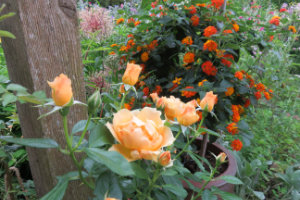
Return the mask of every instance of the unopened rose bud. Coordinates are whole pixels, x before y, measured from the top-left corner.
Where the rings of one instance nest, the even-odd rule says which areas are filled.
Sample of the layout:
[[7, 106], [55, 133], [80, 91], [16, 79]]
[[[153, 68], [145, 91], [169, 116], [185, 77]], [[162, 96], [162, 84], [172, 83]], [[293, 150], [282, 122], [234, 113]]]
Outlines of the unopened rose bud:
[[104, 200], [117, 200], [119, 199], [113, 198], [107, 198]]
[[217, 162], [221, 163], [220, 164], [224, 163], [227, 157], [227, 155], [223, 152], [219, 154], [216, 158]]
[[164, 152], [160, 155], [158, 160], [159, 164], [165, 167], [169, 165], [171, 166], [170, 164], [172, 163], [171, 159], [171, 155], [170, 151], [165, 151], [167, 152]]
[[88, 113], [91, 114], [95, 113], [95, 112], [100, 105], [101, 103], [101, 96], [99, 91], [98, 90], [96, 91], [89, 97], [88, 102]]

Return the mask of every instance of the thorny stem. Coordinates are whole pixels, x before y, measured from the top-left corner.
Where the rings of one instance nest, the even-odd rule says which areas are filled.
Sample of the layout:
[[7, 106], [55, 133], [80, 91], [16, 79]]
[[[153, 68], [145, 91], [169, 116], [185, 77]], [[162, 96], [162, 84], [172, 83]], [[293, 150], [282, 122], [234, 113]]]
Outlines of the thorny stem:
[[83, 183], [89, 187], [89, 188], [94, 189], [94, 186], [85, 179], [82, 174], [81, 164], [78, 162], [75, 156], [74, 151], [73, 151], [71, 142], [68, 131], [67, 116], [62, 116], [63, 118], [63, 124], [65, 136], [67, 144], [67, 146], [70, 152], [70, 156], [75, 164], [78, 170], [79, 176], [79, 177]]
[[79, 147], [82, 142], [82, 140], [83, 140], [85, 135], [87, 131], [87, 129], [92, 117], [93, 116], [89, 115], [87, 122], [84, 129], [78, 142], [74, 148], [72, 150], [73, 152]]

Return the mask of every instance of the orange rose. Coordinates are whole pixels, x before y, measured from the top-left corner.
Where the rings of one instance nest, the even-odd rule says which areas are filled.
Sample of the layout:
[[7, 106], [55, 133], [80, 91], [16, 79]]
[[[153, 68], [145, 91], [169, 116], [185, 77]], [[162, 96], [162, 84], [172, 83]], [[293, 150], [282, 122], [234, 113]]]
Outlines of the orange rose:
[[71, 84], [71, 80], [63, 73], [56, 77], [55, 78], [53, 82], [49, 82], [48, 80], [48, 83], [52, 90], [52, 97], [54, 101], [57, 106], [63, 106], [69, 103], [71, 100], [73, 96], [73, 95]]
[[123, 83], [127, 84], [132, 86], [135, 85], [138, 80], [138, 78], [142, 70], [142, 68], [138, 65], [130, 63], [127, 63], [127, 67], [124, 74], [122, 78]]
[[160, 155], [158, 160], [159, 164], [165, 167], [169, 167], [172, 166], [173, 163], [171, 159], [171, 155], [170, 151], [165, 151], [167, 152], [164, 152]]
[[117, 200], [119, 199], [113, 198], [105, 198], [105, 200]]
[[207, 107], [207, 109], [210, 113], [212, 111], [215, 104], [217, 100], [217, 95], [214, 95], [212, 91], [208, 92], [207, 92], [204, 98], [201, 100], [200, 105], [201, 108], [204, 109]]
[[226, 153], [223, 152], [219, 154], [216, 158], [216, 160], [220, 162], [220, 163], [224, 163], [227, 157]]
[[134, 160], [143, 159], [152, 160], [157, 162], [162, 148], [163, 147], [171, 145], [175, 140], [172, 133], [171, 129], [163, 124], [165, 123], [160, 119], [161, 112], [153, 108], [146, 107], [141, 110], [130, 111], [126, 109], [123, 109], [114, 114], [113, 123], [107, 123], [106, 125], [112, 134], [119, 144], [115, 144], [109, 149], [112, 151], [116, 151], [122, 154], [129, 162]]
[[170, 96], [170, 98], [168, 98], [162, 97], [163, 101], [163, 105], [166, 107], [164, 109], [166, 117], [170, 120], [174, 120], [174, 118], [176, 118], [181, 111], [181, 108], [183, 108], [184, 104], [180, 99], [173, 97], [175, 96]]
[[184, 126], [189, 126], [195, 123], [199, 120], [199, 116], [196, 111], [195, 107], [196, 103], [195, 99], [194, 101], [188, 102], [190, 103], [183, 104], [181, 108], [181, 112], [177, 115], [177, 120], [179, 123], [180, 124]]

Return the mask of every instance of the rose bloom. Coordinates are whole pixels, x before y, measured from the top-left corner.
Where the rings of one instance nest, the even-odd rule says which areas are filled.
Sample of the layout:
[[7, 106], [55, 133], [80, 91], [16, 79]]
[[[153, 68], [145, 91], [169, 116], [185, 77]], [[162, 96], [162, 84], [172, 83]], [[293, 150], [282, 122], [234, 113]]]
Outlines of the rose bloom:
[[182, 41], [182, 44], [188, 45], [192, 45], [193, 43], [192, 37], [190, 36], [185, 37], [184, 39], [182, 39], [181, 43]]
[[125, 19], [124, 21], [124, 18], [119, 18], [116, 22], [117, 24], [124, 23]]
[[211, 0], [211, 5], [218, 9], [220, 9], [223, 4], [224, 4], [224, 0]]
[[239, 31], [239, 25], [235, 23], [234, 22], [233, 27], [234, 31], [237, 32]]
[[193, 63], [194, 61], [195, 54], [191, 52], [187, 52], [184, 56], [183, 61], [186, 63]]
[[269, 22], [270, 24], [274, 24], [275, 26], [279, 26], [280, 21], [281, 17], [277, 16], [273, 16]]
[[241, 150], [243, 145], [241, 141], [238, 139], [234, 140], [233, 140], [231, 144], [232, 149], [235, 151], [240, 151]]
[[209, 37], [217, 33], [217, 29], [213, 26], [209, 26], [205, 28], [204, 31], [203, 35], [206, 37]]
[[71, 84], [71, 80], [63, 73], [56, 77], [55, 78], [53, 82], [49, 82], [48, 80], [48, 85], [51, 87], [52, 91], [52, 98], [54, 102], [57, 106], [63, 106], [69, 103], [71, 100], [73, 96], [73, 95]]
[[116, 151], [123, 155], [129, 162], [140, 159], [152, 160], [156, 162], [158, 161], [158, 156], [160, 155], [162, 147], [172, 145], [175, 139], [170, 128], [166, 126], [164, 126], [164, 122], [160, 119], [161, 113], [154, 108], [145, 107], [141, 110], [130, 111], [126, 109], [123, 109], [114, 114], [113, 123], [107, 123], [106, 125], [112, 134], [119, 144], [115, 144], [108, 150], [112, 151]]
[[199, 21], [200, 19], [197, 15], [193, 15], [191, 18], [192, 24], [192, 26], [198, 26], [199, 25]]
[[177, 120], [179, 123], [180, 124], [184, 126], [189, 126], [195, 123], [199, 120], [199, 116], [195, 108], [197, 104], [195, 100], [194, 100], [185, 104], [181, 104], [180, 111], [177, 116]]
[[124, 83], [132, 86], [135, 85], [138, 80], [138, 78], [141, 72], [142, 68], [138, 65], [130, 63], [127, 63], [127, 67], [124, 74], [122, 78], [122, 82]]
[[211, 40], [208, 40], [204, 43], [203, 50], [213, 51], [217, 51], [216, 50], [218, 46], [218, 45], [215, 41]]
[[207, 106], [207, 108], [210, 113], [213, 109], [213, 108], [216, 103], [217, 99], [217, 95], [214, 95], [212, 91], [208, 92], [207, 92], [205, 96], [201, 101], [200, 103], [200, 107], [204, 110]]
[[148, 62], [147, 61], [149, 58], [149, 56], [147, 52], [143, 52], [141, 56], [141, 60], [144, 62]]
[[228, 89], [227, 87], [227, 91], [225, 93], [226, 96], [231, 96], [234, 92], [234, 88], [233, 87], [229, 87]]
[[233, 135], [237, 134], [239, 131], [236, 123], [234, 122], [231, 123], [226, 127], [227, 131]]
[[234, 76], [240, 80], [244, 79], [243, 78], [243, 73], [239, 71], [235, 72], [235, 75]]

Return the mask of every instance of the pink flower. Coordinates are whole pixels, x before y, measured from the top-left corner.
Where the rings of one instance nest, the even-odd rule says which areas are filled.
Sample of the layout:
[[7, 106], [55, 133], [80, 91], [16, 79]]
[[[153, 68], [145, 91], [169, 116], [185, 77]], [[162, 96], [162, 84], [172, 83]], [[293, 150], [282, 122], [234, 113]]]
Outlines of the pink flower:
[[269, 14], [273, 15], [274, 13], [274, 11], [270, 11]]
[[242, 19], [243, 17], [244, 16], [239, 16], [239, 19]]
[[258, 30], [260, 31], [264, 31], [264, 27], [262, 27]]

